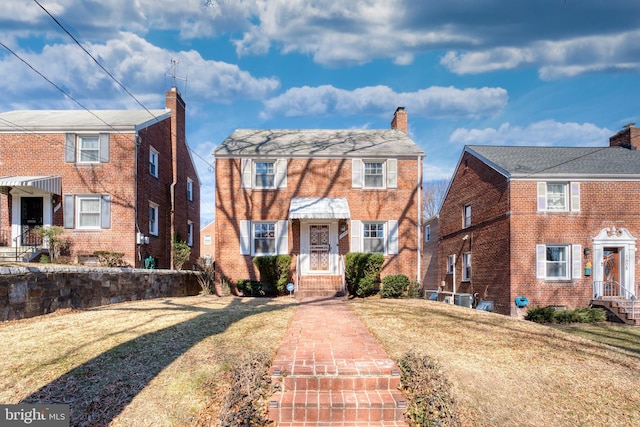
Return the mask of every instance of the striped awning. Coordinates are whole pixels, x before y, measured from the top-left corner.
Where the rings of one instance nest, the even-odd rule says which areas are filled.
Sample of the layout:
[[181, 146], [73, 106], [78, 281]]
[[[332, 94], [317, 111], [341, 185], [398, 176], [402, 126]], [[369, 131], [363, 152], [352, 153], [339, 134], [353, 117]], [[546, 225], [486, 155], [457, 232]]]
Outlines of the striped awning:
[[300, 197], [291, 199], [289, 211], [289, 219], [350, 219], [350, 214], [349, 206], [346, 198], [305, 197]]
[[61, 195], [61, 176], [9, 176], [7, 177], [0, 177], [0, 193], [4, 194], [8, 194], [10, 188], [20, 187], [25, 188], [35, 188], [52, 194]]

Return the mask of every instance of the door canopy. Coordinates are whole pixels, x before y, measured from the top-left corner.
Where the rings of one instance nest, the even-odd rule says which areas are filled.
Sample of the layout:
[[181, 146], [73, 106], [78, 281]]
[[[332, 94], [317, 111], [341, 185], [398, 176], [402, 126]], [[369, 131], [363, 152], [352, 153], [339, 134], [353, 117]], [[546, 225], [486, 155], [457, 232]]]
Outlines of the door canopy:
[[301, 197], [300, 197], [291, 199], [289, 213], [289, 219], [350, 219], [350, 212], [348, 203], [346, 198]]

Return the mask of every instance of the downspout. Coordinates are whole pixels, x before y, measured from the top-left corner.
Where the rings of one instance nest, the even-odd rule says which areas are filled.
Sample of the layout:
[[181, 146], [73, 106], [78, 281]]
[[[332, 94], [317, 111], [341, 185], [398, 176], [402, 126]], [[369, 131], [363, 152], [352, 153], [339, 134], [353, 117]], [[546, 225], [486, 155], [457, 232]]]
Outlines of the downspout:
[[418, 180], [417, 185], [418, 195], [417, 218], [417, 276], [416, 280], [419, 285], [421, 282], [421, 244], [422, 240], [421, 235], [421, 229], [422, 207], [421, 205], [422, 201], [421, 192], [422, 194], [422, 156], [417, 156]]
[[[178, 165], [177, 158], [177, 124], [176, 111], [172, 111], [171, 121], [172, 165], [172, 182], [170, 185], [170, 240], [169, 238], [170, 255], [169, 266], [172, 271], [174, 268], [174, 259], [175, 251], [173, 242], [175, 238], [175, 187], [177, 183], [177, 169]], [[176, 110], [178, 100], [176, 98]]]

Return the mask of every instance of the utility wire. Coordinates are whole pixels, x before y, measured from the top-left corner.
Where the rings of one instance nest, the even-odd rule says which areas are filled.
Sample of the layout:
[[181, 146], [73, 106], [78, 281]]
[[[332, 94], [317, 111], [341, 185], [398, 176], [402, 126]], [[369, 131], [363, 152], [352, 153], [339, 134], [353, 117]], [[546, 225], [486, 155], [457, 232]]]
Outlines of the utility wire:
[[114, 82], [115, 82], [139, 105], [153, 117], [157, 119], [157, 117], [145, 106], [109, 71], [83, 46], [81, 44], [59, 21], [59, 20], [52, 15], [45, 7], [40, 4], [38, 0], [33, 0], [66, 34], [98, 65]]

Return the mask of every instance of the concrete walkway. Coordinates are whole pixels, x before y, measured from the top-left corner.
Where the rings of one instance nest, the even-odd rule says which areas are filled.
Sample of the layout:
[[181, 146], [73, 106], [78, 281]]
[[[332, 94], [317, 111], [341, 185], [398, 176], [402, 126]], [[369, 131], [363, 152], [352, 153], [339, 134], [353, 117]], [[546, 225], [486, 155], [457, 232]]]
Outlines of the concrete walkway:
[[301, 301], [274, 361], [271, 371], [273, 383], [279, 384], [281, 390], [273, 395], [269, 404], [269, 417], [283, 427], [310, 426], [406, 426], [403, 420], [406, 399], [398, 389], [400, 374], [398, 367], [389, 357], [381, 346], [341, 298], [325, 298], [317, 297]]

